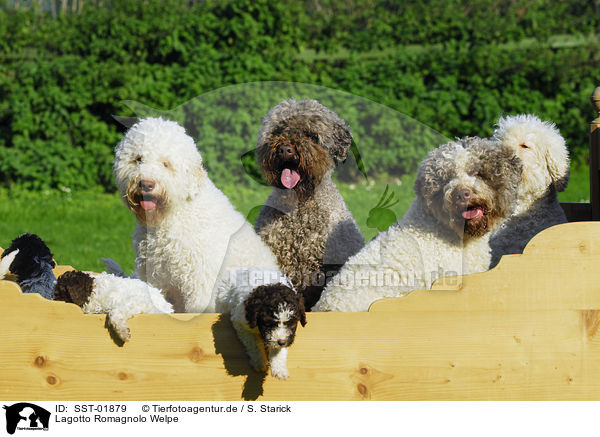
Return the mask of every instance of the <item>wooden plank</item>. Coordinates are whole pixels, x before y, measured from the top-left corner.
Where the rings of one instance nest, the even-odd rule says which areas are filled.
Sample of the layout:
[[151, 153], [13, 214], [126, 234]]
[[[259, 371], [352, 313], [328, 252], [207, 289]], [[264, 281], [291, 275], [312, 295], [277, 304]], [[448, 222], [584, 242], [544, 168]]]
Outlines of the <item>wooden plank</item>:
[[291, 377], [285, 381], [257, 374], [249, 368], [247, 358], [227, 318], [218, 314], [146, 315], [131, 318], [132, 341], [119, 348], [110, 338], [102, 315], [83, 315], [75, 305], [48, 301], [35, 294], [24, 295], [14, 283], [0, 280], [0, 400], [225, 400], [248, 399], [273, 400], [544, 400], [600, 399], [600, 279], [597, 267], [600, 261], [600, 223], [568, 223], [548, 229], [536, 237], [521, 255], [505, 257], [493, 271], [462, 278], [460, 290], [415, 291], [406, 297], [376, 302], [368, 313], [309, 313], [307, 327], [298, 329], [297, 339], [290, 351], [288, 363]]
[[[488, 272], [457, 278], [444, 278], [433, 284], [432, 290], [416, 291], [401, 299], [391, 299], [374, 303], [369, 311], [409, 311], [413, 309], [420, 310], [425, 306], [430, 311], [494, 310], [501, 311], [519, 310], [525, 311], [580, 309], [600, 309], [600, 271], [594, 263], [600, 261], [600, 222], [577, 222], [551, 227], [538, 234], [526, 247], [523, 255], [514, 255], [504, 256], [496, 267]], [[460, 286], [456, 291], [450, 292], [458, 281]], [[561, 288], [556, 284], [565, 284]], [[479, 288], [480, 292], [473, 292]]]

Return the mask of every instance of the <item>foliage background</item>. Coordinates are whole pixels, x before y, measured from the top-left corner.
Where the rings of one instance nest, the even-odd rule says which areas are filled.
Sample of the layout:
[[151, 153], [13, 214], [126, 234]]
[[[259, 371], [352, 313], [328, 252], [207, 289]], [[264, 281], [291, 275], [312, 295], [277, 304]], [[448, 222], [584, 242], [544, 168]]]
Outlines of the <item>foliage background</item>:
[[48, 242], [60, 264], [102, 271], [101, 256], [113, 257], [129, 271], [134, 267], [130, 235], [135, 221], [116, 195], [111, 170], [114, 148], [125, 128], [113, 115], [129, 117], [159, 113], [183, 122], [197, 141], [211, 176], [244, 214], [263, 202], [269, 190], [247, 178], [239, 156], [253, 147], [262, 117], [279, 100], [290, 96], [319, 98], [349, 122], [370, 177], [366, 182], [351, 161], [339, 171], [340, 189], [367, 240], [378, 232], [366, 225], [371, 208], [375, 206], [388, 183], [401, 201], [392, 209], [400, 217], [410, 202], [413, 172], [427, 150], [455, 136], [490, 135], [499, 115], [530, 112], [557, 123], [574, 157], [569, 188], [560, 198], [564, 201], [589, 200], [588, 151], [588, 124], [595, 116], [588, 97], [600, 83], [599, 52], [600, 2], [583, 0], [429, 0], [421, 3], [384, 0], [189, 0], [0, 0], [0, 246], [6, 247], [21, 232], [36, 232]]
[[[185, 2], [171, 0], [119, 1], [3, 1], [0, 17], [0, 187], [20, 186], [30, 189], [100, 187], [103, 191], [114, 192], [111, 170], [113, 148], [124, 128], [111, 116], [136, 114], [121, 101], [131, 100], [164, 110], [175, 108], [200, 95], [225, 86], [260, 81], [285, 81], [312, 84], [340, 90], [378, 102], [426, 125], [443, 136], [489, 135], [500, 114], [530, 112], [557, 123], [579, 162], [585, 162], [587, 143], [586, 125], [594, 116], [587, 97], [600, 82], [600, 53], [597, 49], [600, 3], [581, 0], [564, 1], [500, 0], [402, 2], [374, 0], [253, 1], [249, 0]], [[269, 107], [266, 99], [258, 99], [244, 121], [222, 126], [230, 108], [223, 104], [203, 118], [196, 110], [187, 126], [204, 119], [203, 142], [224, 146], [203, 148], [203, 157], [212, 175], [226, 179], [244, 177], [230, 169], [239, 165], [239, 156], [231, 150], [252, 147], [261, 118]], [[367, 124], [374, 131], [359, 146], [370, 153], [366, 162], [370, 172], [400, 175], [412, 171], [421, 158], [422, 133], [417, 131], [392, 146], [375, 135], [384, 130], [389, 140], [392, 119], [380, 120], [373, 104], [369, 110], [347, 116], [354, 131]]]

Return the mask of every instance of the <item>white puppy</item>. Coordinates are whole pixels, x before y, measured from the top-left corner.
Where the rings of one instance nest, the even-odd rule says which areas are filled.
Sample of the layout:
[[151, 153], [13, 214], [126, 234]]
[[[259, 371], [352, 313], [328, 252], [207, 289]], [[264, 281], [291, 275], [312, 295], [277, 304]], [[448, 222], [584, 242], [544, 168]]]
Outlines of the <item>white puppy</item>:
[[173, 313], [173, 307], [164, 298], [161, 291], [137, 279], [125, 278], [105, 273], [96, 274], [79, 271], [68, 271], [58, 278], [55, 287], [55, 300], [73, 303], [81, 307], [86, 314], [107, 314], [109, 323], [122, 340], [126, 341], [130, 339], [130, 331], [127, 324], [129, 318], [140, 313], [157, 314]]

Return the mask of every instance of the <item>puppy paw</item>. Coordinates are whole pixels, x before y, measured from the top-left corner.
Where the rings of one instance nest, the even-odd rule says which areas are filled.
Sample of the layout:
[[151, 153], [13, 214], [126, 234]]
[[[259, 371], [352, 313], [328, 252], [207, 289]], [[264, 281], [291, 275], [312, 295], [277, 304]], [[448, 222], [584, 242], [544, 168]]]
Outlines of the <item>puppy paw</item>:
[[115, 328], [115, 330], [116, 332], [123, 342], [125, 342], [129, 341], [131, 337], [130, 330], [127, 328]]
[[284, 380], [288, 378], [289, 377], [289, 373], [287, 369], [285, 368], [271, 368], [271, 375], [276, 378]]
[[109, 318], [109, 323], [113, 329], [115, 334], [124, 342], [130, 341], [131, 335], [130, 330], [127, 325], [126, 321], [122, 321], [116, 320]]

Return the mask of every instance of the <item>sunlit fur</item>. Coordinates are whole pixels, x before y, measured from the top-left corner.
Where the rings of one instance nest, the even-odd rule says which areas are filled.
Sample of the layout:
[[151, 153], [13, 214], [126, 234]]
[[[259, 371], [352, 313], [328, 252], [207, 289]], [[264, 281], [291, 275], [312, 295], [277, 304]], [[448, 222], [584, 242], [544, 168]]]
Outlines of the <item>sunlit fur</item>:
[[492, 248], [492, 266], [496, 265], [502, 255], [521, 253], [531, 238], [548, 227], [567, 222], [566, 217], [557, 197], [557, 192], [564, 190], [568, 184], [569, 174], [569, 154], [564, 140], [556, 126], [552, 122], [543, 121], [533, 115], [521, 115], [500, 117], [493, 138], [510, 147], [523, 163], [523, 170], [515, 209], [512, 215], [495, 231], [490, 240]]
[[[362, 234], [332, 179], [332, 174], [336, 166], [344, 160], [352, 143], [352, 135], [346, 123], [335, 113], [314, 100], [309, 99], [297, 101], [292, 98], [280, 103], [271, 110], [263, 121], [257, 140], [257, 158], [266, 179], [274, 187], [255, 223], [256, 230], [276, 256], [281, 269], [290, 279], [298, 291], [303, 294], [307, 306], [313, 305], [318, 299], [326, 280], [352, 255], [358, 252], [364, 245]], [[301, 179], [293, 189], [286, 189], [280, 181], [283, 168], [297, 171]], [[284, 145], [294, 150], [290, 156], [282, 156], [277, 152]]]
[[[270, 367], [272, 376], [285, 380], [289, 375], [287, 368], [287, 350], [294, 341], [298, 323], [305, 327], [306, 323], [305, 310], [302, 295], [293, 290], [288, 279], [278, 272], [255, 269], [241, 269], [222, 282], [217, 295], [216, 305], [217, 311], [229, 313], [238, 337], [245, 347], [252, 367], [259, 372], [264, 372]], [[247, 280], [248, 276], [256, 278], [253, 280]]]
[[[442, 147], [433, 151], [420, 167], [415, 185], [415, 193], [425, 201], [426, 206], [438, 220], [441, 226], [448, 226], [461, 238], [468, 239], [474, 237], [480, 237], [497, 225], [498, 221], [508, 216], [514, 207], [516, 183], [504, 175], [514, 173], [515, 160], [511, 151], [506, 147], [499, 147], [495, 142], [474, 138], [467, 138], [461, 143], [454, 143], [449, 147]], [[484, 210], [483, 218], [465, 220], [461, 214], [466, 208], [480, 205]], [[472, 191], [469, 201], [462, 201], [459, 194], [464, 189]]]
[[[356, 255], [350, 258], [325, 289], [318, 303], [313, 307], [312, 311], [366, 311], [372, 302], [381, 298], [402, 296], [415, 289], [429, 288], [434, 280], [440, 277], [480, 272], [489, 269], [490, 249], [488, 242], [490, 233], [498, 223], [512, 212], [521, 174], [520, 160], [505, 146], [500, 143], [476, 138], [468, 138], [463, 140], [450, 142], [431, 152], [421, 165], [414, 188], [416, 196], [405, 216], [386, 231], [381, 233]], [[465, 220], [461, 214], [470, 203], [479, 205], [484, 208], [484, 216], [477, 219]], [[457, 190], [467, 188], [472, 192], [469, 202], [458, 201], [456, 196]]]
[[[193, 139], [185, 134], [184, 128], [171, 121], [149, 118], [132, 126], [117, 147], [113, 168], [116, 184], [123, 200], [134, 214], [139, 222], [149, 226], [157, 226], [171, 213], [173, 204], [180, 204], [191, 200], [197, 195], [205, 175], [200, 155], [197, 151]], [[144, 212], [139, 203], [143, 195], [138, 183], [143, 180], [155, 180], [155, 189], [145, 195], [154, 197], [157, 201], [157, 209]]]
[[498, 120], [496, 131], [494, 131], [493, 138], [502, 142], [513, 150], [523, 163], [523, 172], [519, 188], [518, 201], [514, 213], [518, 214], [529, 207], [534, 202], [548, 193], [549, 189], [554, 195], [567, 187], [569, 176], [569, 153], [564, 140], [555, 124], [547, 121], [543, 121], [534, 115], [528, 114], [502, 117]]
[[[240, 213], [236, 211], [227, 198], [211, 181], [202, 165], [201, 156], [192, 138], [186, 134], [184, 128], [176, 123], [158, 118], [146, 118], [132, 126], [117, 147], [113, 169], [117, 186], [125, 202], [134, 213], [138, 222], [132, 238], [136, 255], [134, 276], [162, 290], [178, 312], [214, 312], [214, 296], [221, 276], [233, 269], [246, 266], [253, 266], [277, 269], [275, 257]], [[140, 212], [137, 185], [140, 180], [153, 180], [155, 189], [148, 193], [158, 199], [157, 212]]]

